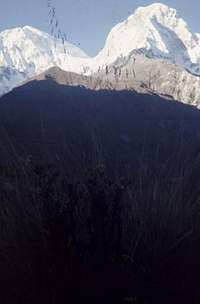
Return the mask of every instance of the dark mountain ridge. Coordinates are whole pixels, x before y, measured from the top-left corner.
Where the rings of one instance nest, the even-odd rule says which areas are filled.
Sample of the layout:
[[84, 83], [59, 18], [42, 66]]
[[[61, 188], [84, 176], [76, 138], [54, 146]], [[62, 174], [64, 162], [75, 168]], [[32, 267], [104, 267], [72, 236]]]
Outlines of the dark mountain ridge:
[[103, 90], [95, 91], [81, 87], [72, 87], [58, 84], [50, 77], [45, 80], [30, 82], [14, 90], [1, 98], [0, 109], [1, 141], [0, 158], [3, 162], [16, 153], [16, 157], [23, 158], [32, 157], [52, 161], [56, 159], [69, 160], [76, 165], [78, 161], [90, 164], [96, 156], [114, 167], [123, 162], [127, 162], [130, 166], [139, 161], [142, 151], [146, 153], [145, 157], [151, 160], [157, 154], [158, 159], [163, 162], [175, 156], [181, 145], [182, 153], [187, 158], [197, 151], [200, 139], [200, 112], [195, 108], [169, 100], [148, 92], [142, 94], [132, 91], [121, 91]]
[[0, 202], [0, 224], [3, 229], [0, 239], [0, 284], [3, 303], [79, 303], [85, 299], [88, 303], [109, 303], [120, 304], [129, 302], [136, 303], [199, 303], [199, 275], [200, 271], [199, 258], [200, 251], [199, 202], [200, 159], [199, 155], [200, 141], [200, 112], [195, 108], [145, 91], [141, 93], [134, 91], [92, 90], [85, 87], [60, 84], [50, 72], [43, 80], [34, 80], [12, 91], [0, 99]]

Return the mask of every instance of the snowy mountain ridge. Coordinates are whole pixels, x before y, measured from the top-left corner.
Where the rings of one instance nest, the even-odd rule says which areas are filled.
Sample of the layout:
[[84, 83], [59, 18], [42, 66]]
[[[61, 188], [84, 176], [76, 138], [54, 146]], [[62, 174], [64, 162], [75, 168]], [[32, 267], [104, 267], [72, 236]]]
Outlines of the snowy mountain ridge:
[[140, 7], [128, 19], [117, 25], [113, 28], [108, 36], [105, 47], [104, 48], [97, 57], [97, 60], [101, 62], [111, 63], [121, 56], [127, 56], [132, 50], [142, 50], [147, 56], [155, 58], [163, 58], [168, 60], [172, 63], [180, 65], [194, 74], [200, 75], [200, 34], [192, 33], [184, 20], [180, 18], [176, 10], [160, 3], [156, 3], [145, 7]]
[[0, 33], [0, 77], [1, 81], [0, 90], [0, 95], [6, 93], [21, 82], [41, 73], [50, 68], [56, 66], [66, 71], [74, 72], [79, 74], [90, 75], [99, 71], [109, 65], [113, 65], [120, 59], [127, 58], [128, 55], [134, 51], [142, 53], [149, 58], [158, 59], [163, 59], [173, 64], [180, 66], [194, 75], [200, 75], [200, 34], [191, 32], [185, 21], [179, 16], [176, 10], [160, 3], [154, 3], [154, 4], [136, 9], [133, 15], [129, 16], [126, 20], [116, 25], [110, 32], [108, 36], [104, 47], [97, 56], [92, 58], [86, 55], [84, 51], [65, 41], [65, 54], [62, 41], [56, 40], [48, 34], [29, 26], [4, 31]]
[[22, 28], [16, 28], [9, 30], [3, 31], [0, 35], [0, 66], [3, 66], [16, 69], [20, 72], [23, 72], [29, 75], [40, 73], [48, 68], [48, 67], [62, 64], [65, 68], [65, 63], [69, 57], [78, 58], [87, 58], [87, 55], [81, 50], [75, 46], [65, 41], [65, 48], [67, 51], [67, 55], [65, 53], [63, 45], [60, 40], [55, 41], [55, 39], [46, 33], [29, 26], [26, 26]]

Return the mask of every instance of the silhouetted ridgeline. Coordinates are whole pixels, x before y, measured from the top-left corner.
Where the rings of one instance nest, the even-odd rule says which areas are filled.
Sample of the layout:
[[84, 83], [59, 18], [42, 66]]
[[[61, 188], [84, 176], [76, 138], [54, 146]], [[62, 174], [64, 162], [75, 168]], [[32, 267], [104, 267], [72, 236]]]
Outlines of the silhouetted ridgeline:
[[200, 112], [194, 108], [155, 95], [124, 91], [119, 92], [106, 90], [94, 91], [79, 87], [68, 87], [49, 80], [34, 81], [16, 89], [2, 98], [0, 104], [0, 201], [1, 205], [0, 212], [0, 287], [2, 303], [79, 303], [85, 299], [88, 303], [199, 303], [200, 297], [199, 287], [200, 267], [199, 259], [200, 249], [199, 182]]
[[152, 161], [158, 163], [173, 160], [176, 156], [180, 157], [180, 153], [188, 158], [194, 158], [193, 153], [198, 153], [198, 145], [200, 141], [200, 127], [199, 111], [189, 106], [185, 106], [177, 102], [168, 101], [156, 95], [140, 94], [128, 91], [93, 91], [80, 87], [69, 87], [60, 85], [49, 79], [44, 81], [34, 81], [16, 89], [2, 98], [0, 105], [0, 151], [1, 161], [16, 158], [15, 162], [25, 158], [31, 158], [47, 162], [57, 160], [66, 161], [74, 170], [80, 162], [91, 166], [100, 161], [116, 170], [124, 165], [132, 166], [142, 161]]

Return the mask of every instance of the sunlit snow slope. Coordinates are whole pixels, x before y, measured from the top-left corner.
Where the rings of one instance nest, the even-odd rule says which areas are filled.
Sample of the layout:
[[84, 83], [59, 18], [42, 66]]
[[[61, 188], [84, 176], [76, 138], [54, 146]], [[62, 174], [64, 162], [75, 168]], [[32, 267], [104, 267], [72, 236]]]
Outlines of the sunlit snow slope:
[[194, 75], [200, 75], [200, 34], [192, 33], [184, 20], [178, 15], [177, 11], [163, 4], [157, 3], [144, 7], [140, 7], [126, 20], [114, 27], [109, 34], [104, 47], [100, 53], [94, 58], [88, 57], [82, 50], [71, 44], [66, 42], [65, 44], [66, 54], [61, 41], [55, 41], [53, 37], [30, 26], [8, 30], [0, 33], [0, 77], [1, 81], [0, 90], [0, 95], [10, 90], [21, 82], [27, 79], [43, 72], [53, 66], [57, 66], [64, 70], [86, 75], [90, 75], [100, 70], [106, 66], [114, 64], [116, 60], [124, 58], [134, 51], [138, 51], [148, 57], [156, 59], [163, 59], [169, 62], [180, 66]]
[[185, 21], [181, 18], [179, 16], [176, 10], [169, 7], [163, 4], [156, 3], [149, 6], [138, 8], [133, 15], [131, 15], [128, 19], [114, 27], [109, 34], [105, 46], [96, 59], [100, 63], [111, 63], [121, 56], [127, 56], [132, 50], [140, 50], [150, 57], [167, 59], [173, 63], [180, 65], [187, 69], [191, 72], [200, 75], [200, 35], [191, 33]]

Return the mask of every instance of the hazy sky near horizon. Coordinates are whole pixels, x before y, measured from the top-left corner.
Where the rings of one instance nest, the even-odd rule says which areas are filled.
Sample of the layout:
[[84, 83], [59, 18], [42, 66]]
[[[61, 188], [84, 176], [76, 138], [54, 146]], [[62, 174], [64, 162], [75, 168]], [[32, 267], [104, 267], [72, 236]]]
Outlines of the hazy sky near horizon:
[[[55, 6], [61, 29], [66, 33], [68, 40], [81, 48], [90, 55], [95, 55], [104, 45], [106, 37], [113, 26], [122, 21], [132, 14], [137, 7], [154, 3], [154, 1], [142, 0], [52, 0], [52, 4]], [[27, 25], [33, 26], [44, 31], [50, 32], [50, 28], [48, 24], [48, 15], [47, 0], [0, 0], [0, 31], [10, 28]], [[192, 31], [196, 32], [200, 32], [200, 24], [199, 20], [200, 14], [200, 0], [164, 0], [159, 2], [161, 2], [171, 7], [176, 8], [180, 15], [185, 19]]]

